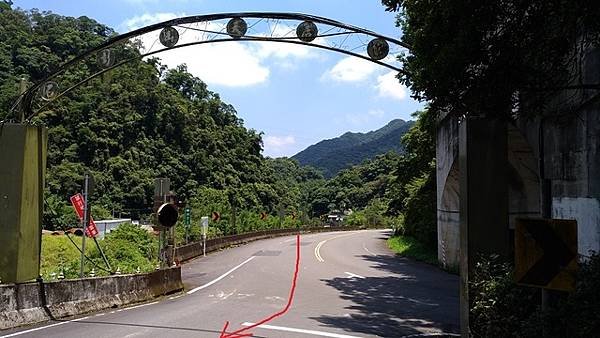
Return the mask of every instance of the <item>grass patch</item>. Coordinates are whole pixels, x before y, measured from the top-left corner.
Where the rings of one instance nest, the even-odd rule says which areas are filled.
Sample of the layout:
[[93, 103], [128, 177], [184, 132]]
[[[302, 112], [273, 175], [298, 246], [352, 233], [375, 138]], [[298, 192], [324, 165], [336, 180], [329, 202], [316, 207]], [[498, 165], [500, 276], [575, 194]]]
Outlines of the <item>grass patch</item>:
[[[128, 223], [121, 225], [110, 233], [103, 239], [99, 240], [100, 245], [103, 249], [114, 272], [118, 269], [123, 273], [144, 272], [154, 271], [157, 263], [158, 249], [157, 239], [140, 227]], [[66, 235], [60, 236], [43, 235], [42, 240], [41, 265], [40, 273], [44, 280], [55, 280], [61, 272], [66, 279], [79, 278], [81, 254]], [[110, 272], [102, 270], [105, 266], [100, 253], [92, 239], [86, 238], [86, 256], [97, 265], [87, 260], [83, 273], [88, 277], [93, 268], [95, 276], [105, 276]], [[82, 237], [72, 236], [73, 241], [79, 246], [81, 246]]]
[[[77, 278], [79, 275], [81, 253], [77, 249], [69, 240], [66, 236], [58, 236], [42, 235], [42, 241], [41, 264], [41, 274], [43, 278], [47, 280], [56, 279], [57, 275], [62, 271], [67, 279], [72, 278]], [[93, 249], [93, 240], [86, 241], [86, 255], [90, 255]], [[80, 247], [81, 243], [81, 237], [72, 236], [73, 239]]]
[[419, 261], [434, 265], [438, 265], [437, 254], [435, 250], [424, 245], [412, 237], [404, 236], [393, 236], [387, 240], [388, 247], [397, 254], [401, 256], [409, 257]]

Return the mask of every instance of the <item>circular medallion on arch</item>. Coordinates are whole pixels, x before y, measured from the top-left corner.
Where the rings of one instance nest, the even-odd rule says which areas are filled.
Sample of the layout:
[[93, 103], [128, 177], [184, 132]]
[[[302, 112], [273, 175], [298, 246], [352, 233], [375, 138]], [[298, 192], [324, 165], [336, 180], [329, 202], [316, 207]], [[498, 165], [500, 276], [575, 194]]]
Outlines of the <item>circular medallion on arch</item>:
[[315, 23], [307, 20], [299, 24], [296, 30], [296, 34], [298, 38], [302, 41], [306, 42], [310, 42], [312, 41], [317, 37], [318, 33], [318, 29]]
[[57, 83], [52, 81], [50, 81], [43, 84], [42, 83], [41, 90], [41, 96], [43, 100], [49, 101], [53, 99], [58, 95], [59, 87]]
[[242, 18], [236, 17], [237, 18], [233, 18], [227, 23], [227, 27], [226, 27], [228, 35], [229, 35], [233, 38], [239, 38], [243, 37], [246, 33], [248, 28], [246, 21]]
[[114, 65], [115, 61], [115, 54], [113, 50], [111, 49], [104, 49], [100, 51], [99, 51], [97, 55], [97, 64], [103, 68], [108, 68]]
[[379, 60], [383, 59], [388, 55], [389, 51], [389, 46], [386, 40], [382, 38], [375, 38], [368, 43], [367, 48], [367, 52], [370, 58], [374, 60]]
[[168, 48], [170, 48], [176, 45], [179, 39], [179, 35], [178, 30], [173, 27], [169, 26], [162, 29], [159, 36], [159, 40], [162, 45]]

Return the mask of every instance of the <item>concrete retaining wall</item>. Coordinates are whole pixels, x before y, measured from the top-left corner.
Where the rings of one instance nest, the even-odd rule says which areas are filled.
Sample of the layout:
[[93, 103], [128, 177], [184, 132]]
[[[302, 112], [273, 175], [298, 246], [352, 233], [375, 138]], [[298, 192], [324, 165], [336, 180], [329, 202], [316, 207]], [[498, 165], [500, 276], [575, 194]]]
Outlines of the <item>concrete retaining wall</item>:
[[183, 286], [180, 267], [176, 267], [144, 274], [112, 276], [48, 282], [41, 283], [35, 282], [29, 283], [0, 285], [0, 330], [27, 324], [37, 323], [51, 319], [70, 316], [152, 299], [159, 296], [182, 290]]

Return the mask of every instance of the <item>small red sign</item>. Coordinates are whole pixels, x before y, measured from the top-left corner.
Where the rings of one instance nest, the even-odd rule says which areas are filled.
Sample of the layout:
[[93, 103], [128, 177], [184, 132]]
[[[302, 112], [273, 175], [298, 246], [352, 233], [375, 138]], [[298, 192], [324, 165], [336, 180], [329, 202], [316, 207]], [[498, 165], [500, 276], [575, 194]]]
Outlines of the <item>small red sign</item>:
[[[80, 220], [82, 220], [84, 215], [84, 199], [80, 192], [70, 198], [70, 200], [74, 208], [76, 213]], [[90, 221], [88, 226], [86, 230], [86, 235], [89, 237], [95, 237], [98, 235], [98, 231], [94, 221], [90, 215]]]

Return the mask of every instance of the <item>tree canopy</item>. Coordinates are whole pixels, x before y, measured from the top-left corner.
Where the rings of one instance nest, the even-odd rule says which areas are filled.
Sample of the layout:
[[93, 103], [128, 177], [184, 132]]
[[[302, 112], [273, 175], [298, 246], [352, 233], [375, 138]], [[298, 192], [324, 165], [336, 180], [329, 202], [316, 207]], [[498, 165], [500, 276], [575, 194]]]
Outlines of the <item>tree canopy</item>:
[[597, 45], [600, 40], [600, 2], [593, 0], [572, 1], [568, 0], [528, 0], [477, 1], [463, 0], [443, 2], [432, 0], [382, 0], [388, 11], [399, 11], [397, 23], [403, 30], [402, 41], [412, 46], [410, 51], [400, 57], [404, 72], [400, 74], [401, 81], [410, 87], [416, 98], [429, 101], [432, 109], [436, 112], [510, 117], [515, 111], [527, 115], [539, 113], [548, 101], [567, 85], [580, 85], [574, 71], [574, 60], [591, 45]]
[[[93, 201], [104, 208], [136, 216], [149, 214], [152, 203], [154, 177], [169, 177], [173, 189], [182, 200], [190, 199], [202, 188], [231, 191], [230, 202], [256, 209], [273, 210], [280, 204], [293, 205], [300, 194], [295, 188], [289, 189], [284, 186], [319, 177], [313, 170], [300, 168], [296, 162], [288, 160], [267, 160], [262, 155], [262, 135], [257, 131], [245, 128], [234, 107], [221, 100], [218, 94], [210, 91], [205, 83], [188, 72], [185, 64], [169, 70], [156, 59], [138, 59], [111, 70], [106, 76], [85, 83], [35, 117], [32, 122], [45, 125], [49, 130], [46, 204], [47, 208], [46, 226], [53, 228], [73, 219], [62, 215], [69, 196], [80, 191], [84, 173], [89, 172], [95, 177], [96, 189]], [[30, 83], [40, 80], [65, 61], [99, 44], [115, 33], [112, 29], [86, 17], [75, 18], [62, 16], [48, 12], [13, 10], [5, 5], [0, 13], [0, 84], [0, 120], [6, 118], [8, 109], [15, 99], [21, 77]], [[60, 80], [74, 83], [90, 73], [94, 66], [83, 63]], [[140, 55], [135, 46], [127, 44], [116, 47], [117, 53], [133, 56]]]

